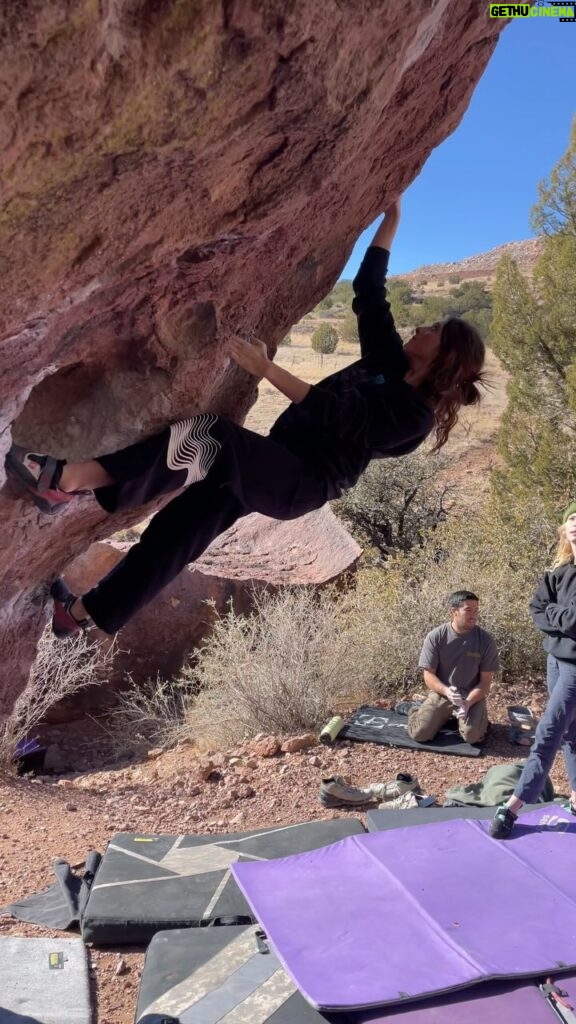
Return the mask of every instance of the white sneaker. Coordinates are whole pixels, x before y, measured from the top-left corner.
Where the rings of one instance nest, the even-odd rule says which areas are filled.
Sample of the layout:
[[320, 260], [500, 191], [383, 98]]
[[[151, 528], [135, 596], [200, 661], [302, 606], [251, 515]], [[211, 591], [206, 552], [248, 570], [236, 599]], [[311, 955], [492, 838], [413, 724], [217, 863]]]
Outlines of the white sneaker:
[[418, 800], [416, 796], [413, 792], [406, 792], [403, 794], [395, 798], [382, 803], [378, 805], [378, 809], [382, 810], [393, 809], [399, 809], [403, 810], [408, 809], [415, 808], [419, 806]]
[[387, 802], [392, 801], [408, 793], [412, 793], [420, 789], [418, 780], [410, 774], [401, 772], [392, 780], [386, 783], [377, 783], [373, 784], [369, 787], [374, 794], [374, 798], [381, 802]]

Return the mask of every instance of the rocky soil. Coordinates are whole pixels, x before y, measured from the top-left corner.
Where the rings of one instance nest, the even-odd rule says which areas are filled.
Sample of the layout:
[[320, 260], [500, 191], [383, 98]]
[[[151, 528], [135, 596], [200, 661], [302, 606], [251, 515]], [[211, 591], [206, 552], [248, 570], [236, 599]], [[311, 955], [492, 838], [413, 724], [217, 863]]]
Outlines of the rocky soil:
[[[322, 777], [340, 773], [357, 786], [390, 779], [401, 769], [417, 775], [423, 791], [443, 800], [446, 789], [455, 784], [478, 781], [492, 764], [524, 758], [526, 750], [507, 741], [506, 705], [524, 702], [540, 712], [545, 702], [543, 682], [533, 681], [512, 689], [496, 688], [491, 704], [493, 725], [482, 758], [473, 759], [343, 742], [330, 749], [317, 744], [313, 736], [292, 754], [278, 749], [281, 739], [253, 742], [229, 752], [202, 752], [187, 742], [167, 751], [149, 750], [136, 758], [127, 756], [111, 738], [105, 721], [88, 720], [46, 729], [44, 739], [51, 744], [52, 775], [19, 778], [0, 775], [0, 906], [37, 891], [53, 881], [51, 862], [58, 855], [80, 869], [91, 848], [103, 851], [114, 834], [123, 831], [162, 833], [224, 833], [352, 814], [364, 819], [362, 811], [327, 811], [318, 802], [318, 786]], [[121, 947], [105, 950], [89, 949], [95, 1024], [132, 1024], [145, 950]], [[47, 936], [46, 930], [1, 916], [0, 935]], [[551, 777], [559, 794], [569, 789], [562, 762], [558, 758]], [[284, 743], [284, 750], [300, 743]]]

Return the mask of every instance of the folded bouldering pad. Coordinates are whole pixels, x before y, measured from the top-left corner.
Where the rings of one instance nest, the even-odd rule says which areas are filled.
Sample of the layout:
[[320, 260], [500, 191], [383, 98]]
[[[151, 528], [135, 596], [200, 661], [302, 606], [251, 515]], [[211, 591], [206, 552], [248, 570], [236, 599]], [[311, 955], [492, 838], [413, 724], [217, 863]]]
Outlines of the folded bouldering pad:
[[487, 821], [461, 819], [352, 837], [326, 848], [274, 862], [233, 864], [232, 871], [280, 960], [300, 990], [316, 1009], [335, 1011], [367, 1009], [431, 996], [489, 980], [534, 976], [546, 972], [576, 970], [576, 878], [573, 867], [576, 850], [576, 821], [570, 813], [557, 806], [546, 815], [540, 810], [519, 816], [512, 838], [502, 843], [489, 837]]
[[300, 852], [313, 850], [365, 831], [358, 818], [308, 822], [284, 827], [275, 827], [247, 833], [205, 836], [185, 835], [178, 836], [123, 833], [115, 836], [109, 844], [94, 880], [82, 923], [83, 940], [99, 944], [127, 944], [147, 942], [156, 932], [164, 929], [200, 926], [215, 922], [223, 924], [249, 924], [255, 919], [230, 872], [231, 866], [238, 861], [276, 859]]

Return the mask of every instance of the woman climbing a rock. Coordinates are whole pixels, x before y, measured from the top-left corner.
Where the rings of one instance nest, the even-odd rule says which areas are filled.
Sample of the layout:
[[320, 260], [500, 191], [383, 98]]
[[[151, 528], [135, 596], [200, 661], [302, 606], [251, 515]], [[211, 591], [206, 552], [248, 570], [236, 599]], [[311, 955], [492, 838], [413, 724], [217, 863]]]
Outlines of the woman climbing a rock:
[[264, 437], [207, 411], [174, 424], [157, 434], [119, 451], [76, 464], [14, 445], [7, 456], [7, 471], [27, 487], [41, 511], [53, 513], [88, 489], [107, 513], [140, 506], [162, 495], [178, 492], [155, 516], [122, 561], [91, 590], [79, 597], [71, 593], [61, 578], [50, 588], [54, 603], [53, 628], [58, 637], [66, 637], [92, 624], [112, 635], [240, 517], [254, 511], [279, 520], [293, 519], [318, 508], [353, 487], [372, 459], [402, 456], [415, 450], [434, 430], [436, 451], [445, 443], [462, 406], [478, 404], [486, 348], [475, 328], [456, 317], [417, 330], [405, 346], [396, 330], [384, 289], [390, 249], [400, 219], [399, 201], [387, 209], [353, 283], [353, 309], [358, 319], [361, 359], [312, 386], [271, 361], [263, 342], [249, 343], [236, 337], [229, 345], [230, 356], [247, 372], [266, 379], [292, 401]]

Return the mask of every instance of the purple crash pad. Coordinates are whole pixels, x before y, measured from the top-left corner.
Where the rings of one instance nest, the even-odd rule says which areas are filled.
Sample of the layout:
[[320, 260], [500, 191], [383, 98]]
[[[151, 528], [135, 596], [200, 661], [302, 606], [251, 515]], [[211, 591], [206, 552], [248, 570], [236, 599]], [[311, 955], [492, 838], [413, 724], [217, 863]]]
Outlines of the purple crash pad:
[[[525, 982], [518, 985], [489, 982], [458, 992], [404, 1007], [388, 1007], [384, 1009], [364, 1011], [354, 1015], [355, 1024], [554, 1024], [554, 1016], [538, 988], [537, 982]], [[558, 984], [563, 987], [564, 978]]]
[[[540, 993], [537, 980], [517, 984], [498, 982], [489, 982], [430, 1000], [423, 1000], [410, 1006], [388, 1007], [383, 1009], [364, 1011], [354, 1015], [354, 1024], [429, 1024], [552, 1024], [559, 1019], [551, 1006]], [[572, 974], [552, 978], [558, 989], [565, 994], [570, 1005], [576, 1005], [576, 975]]]
[[576, 821], [561, 807], [521, 815], [512, 838], [502, 843], [488, 836], [489, 822], [463, 819], [352, 837], [316, 851], [274, 861], [232, 865], [234, 875], [282, 963], [305, 997], [316, 1008], [328, 1010], [366, 1009], [446, 992], [489, 979], [536, 975], [576, 967]]

